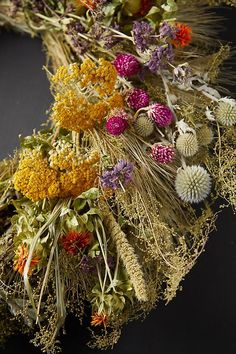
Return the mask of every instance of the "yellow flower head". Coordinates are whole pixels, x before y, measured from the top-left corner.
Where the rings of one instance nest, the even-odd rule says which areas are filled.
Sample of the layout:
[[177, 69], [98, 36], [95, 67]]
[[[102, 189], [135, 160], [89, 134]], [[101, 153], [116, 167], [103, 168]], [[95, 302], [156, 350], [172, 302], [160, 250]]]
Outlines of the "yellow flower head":
[[115, 89], [117, 74], [114, 66], [108, 60], [100, 59], [98, 64], [94, 63], [91, 59], [86, 59], [79, 68], [76, 64], [72, 64], [68, 67], [61, 66], [51, 80], [56, 91], [55, 102], [52, 109], [52, 118], [59, 126], [69, 130], [78, 132], [88, 130], [97, 127], [102, 123], [109, 112], [115, 108], [123, 108], [124, 102], [122, 95]]
[[36, 150], [24, 150], [20, 156], [20, 160], [18, 168], [13, 178], [14, 187], [17, 191], [21, 191], [23, 195], [30, 199], [34, 201], [40, 200], [46, 198], [54, 198], [59, 194], [60, 188], [57, 176], [58, 172], [51, 168], [48, 163], [47, 158], [43, 157], [42, 151]]
[[72, 196], [76, 197], [85, 191], [93, 187], [97, 184], [98, 169], [97, 164], [99, 160], [99, 156], [97, 152], [93, 151], [86, 155], [82, 154], [78, 156], [75, 152], [70, 144], [63, 144], [56, 147], [49, 152], [49, 156], [44, 157], [41, 151], [37, 150], [26, 150], [21, 154], [18, 168], [13, 178], [14, 188], [33, 201], [37, 201], [46, 198], [67, 197]]

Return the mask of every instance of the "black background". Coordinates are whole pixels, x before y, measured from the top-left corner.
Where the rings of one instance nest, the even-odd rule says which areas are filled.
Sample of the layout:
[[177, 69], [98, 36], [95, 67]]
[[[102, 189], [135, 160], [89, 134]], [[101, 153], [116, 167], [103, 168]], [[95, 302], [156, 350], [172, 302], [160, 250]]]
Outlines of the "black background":
[[[106, 354], [236, 354], [236, 219], [230, 208], [223, 211], [217, 223], [217, 231], [212, 233], [205, 252], [200, 258], [197, 264], [183, 283], [183, 289], [169, 305], [160, 304], [144, 322], [137, 322], [129, 324], [123, 331], [121, 339], [114, 349], [106, 351]], [[45, 60], [39, 39], [33, 39], [3, 30], [0, 34], [0, 158], [7, 157], [18, 144], [18, 134], [30, 134], [33, 128], [39, 128], [41, 123], [45, 120], [45, 113], [51, 101], [48, 83], [45, 72], [41, 71]], [[88, 349], [85, 344], [88, 339], [88, 332], [72, 319], [67, 324], [67, 335], [62, 338], [62, 354], [69, 354], [76, 353], [85, 354], [89, 353], [98, 354], [102, 351]], [[39, 353], [41, 352], [28, 343], [28, 338], [17, 336], [9, 340], [5, 349], [0, 349], [0, 354]], [[219, 12], [228, 18], [224, 22], [225, 30], [220, 37], [236, 43], [236, 10], [228, 9]], [[236, 83], [233, 91], [236, 92]]]

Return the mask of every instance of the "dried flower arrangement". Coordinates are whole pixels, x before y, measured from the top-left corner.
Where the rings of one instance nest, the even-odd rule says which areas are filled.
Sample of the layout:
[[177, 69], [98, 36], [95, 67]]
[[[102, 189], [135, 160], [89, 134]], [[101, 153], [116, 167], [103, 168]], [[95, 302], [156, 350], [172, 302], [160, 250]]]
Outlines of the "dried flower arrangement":
[[220, 1], [194, 0], [186, 7], [186, 0], [70, 0], [1, 0], [0, 5], [0, 24], [25, 33], [42, 37], [48, 59], [46, 69], [54, 98], [47, 127], [21, 140], [21, 148], [13, 158], [0, 162], [0, 230], [0, 282], [1, 340], [14, 332], [17, 321], [24, 319], [25, 327], [21, 330], [35, 334], [33, 343], [49, 354], [59, 350], [57, 338], [69, 312], [77, 316], [82, 320], [88, 305], [91, 313], [91, 346], [102, 348], [114, 345], [118, 340], [122, 326], [129, 321], [147, 315], [161, 299], [168, 303], [175, 296], [181, 282], [193, 266], [203, 250], [209, 234], [214, 227], [216, 218], [212, 206], [216, 199], [222, 197], [236, 210], [236, 186], [235, 182], [236, 100], [228, 97], [219, 80], [219, 68], [230, 53], [229, 45], [222, 46], [213, 41], [216, 16], [207, 10], [222, 3], [236, 7], [236, 1]]

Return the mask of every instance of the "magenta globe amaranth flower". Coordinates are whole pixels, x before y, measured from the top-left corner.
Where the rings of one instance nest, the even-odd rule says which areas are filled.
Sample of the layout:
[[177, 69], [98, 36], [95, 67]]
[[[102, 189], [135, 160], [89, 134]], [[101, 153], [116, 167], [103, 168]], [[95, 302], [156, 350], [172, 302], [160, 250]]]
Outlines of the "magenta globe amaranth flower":
[[151, 106], [149, 111], [148, 114], [151, 119], [155, 122], [158, 127], [165, 127], [169, 126], [172, 122], [174, 118], [173, 112], [172, 112], [170, 108], [164, 105], [157, 103], [156, 103]]
[[162, 144], [154, 144], [152, 148], [151, 155], [152, 158], [157, 162], [162, 164], [166, 164], [172, 162], [174, 158], [175, 153], [174, 149], [170, 144], [170, 146]]
[[127, 128], [128, 127], [127, 116], [123, 113], [122, 113], [109, 117], [106, 123], [106, 128], [109, 134], [116, 136], [118, 136], [122, 134]]
[[118, 54], [116, 58], [113, 62], [113, 64], [115, 67], [119, 75], [123, 77], [130, 77], [136, 75], [140, 71], [141, 67], [141, 65], [137, 58], [130, 54], [120, 53], [122, 54]]
[[139, 88], [135, 88], [128, 92], [127, 99], [127, 103], [129, 107], [135, 110], [137, 110], [141, 108], [146, 107], [149, 105], [150, 98], [148, 93], [144, 90]]

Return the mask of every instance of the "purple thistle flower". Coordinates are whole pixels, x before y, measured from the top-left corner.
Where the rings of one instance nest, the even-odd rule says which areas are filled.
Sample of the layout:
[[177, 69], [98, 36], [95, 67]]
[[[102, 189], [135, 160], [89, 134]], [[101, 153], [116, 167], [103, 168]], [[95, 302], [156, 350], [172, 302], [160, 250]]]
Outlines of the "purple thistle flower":
[[89, 256], [84, 255], [81, 261], [79, 266], [82, 272], [87, 273], [92, 273], [96, 271], [96, 266], [94, 265], [93, 258]]
[[153, 29], [150, 24], [144, 21], [138, 22], [140, 21], [134, 21], [133, 26], [132, 33], [134, 40], [135, 44], [137, 48], [140, 52], [144, 52], [149, 46], [153, 41], [152, 35], [153, 33]]
[[126, 185], [132, 180], [133, 174], [133, 164], [127, 161], [123, 160], [119, 160], [117, 164], [111, 169], [105, 171], [101, 177], [101, 182], [103, 187], [106, 188], [110, 188], [114, 190], [121, 188], [121, 184]]
[[161, 64], [164, 51], [164, 48], [161, 46], [160, 46], [156, 48], [154, 52], [152, 52], [150, 60], [147, 63], [147, 65], [150, 70], [151, 71], [155, 73], [156, 72], [161, 68]]
[[161, 23], [163, 24], [161, 25], [159, 30], [160, 38], [164, 38], [169, 37], [171, 39], [173, 39], [175, 36], [175, 32], [174, 28], [170, 26], [168, 22], [164, 21], [166, 22]]
[[172, 62], [174, 58], [173, 49], [172, 45], [169, 44], [167, 47], [161, 46], [158, 47], [152, 52], [150, 60], [146, 64], [150, 70], [151, 71], [154, 73], [155, 73], [166, 66], [166, 62]]
[[[104, 46], [109, 49], [113, 47], [115, 44], [119, 42], [119, 39], [115, 37], [111, 30], [109, 29], [104, 30], [100, 24], [96, 22], [92, 25], [92, 26], [89, 32], [89, 35], [94, 39], [97, 41], [99, 41], [102, 46], [104, 47]], [[115, 30], [119, 30], [119, 25], [115, 24], [110, 28], [114, 28]]]
[[[97, 265], [103, 265], [104, 267], [104, 261], [103, 256], [99, 255], [95, 257], [84, 255], [82, 258], [82, 259], [79, 266], [82, 272], [85, 273], [96, 273], [97, 269]], [[113, 256], [109, 255], [107, 258], [107, 263], [110, 269], [113, 269], [115, 265], [115, 261]]]

